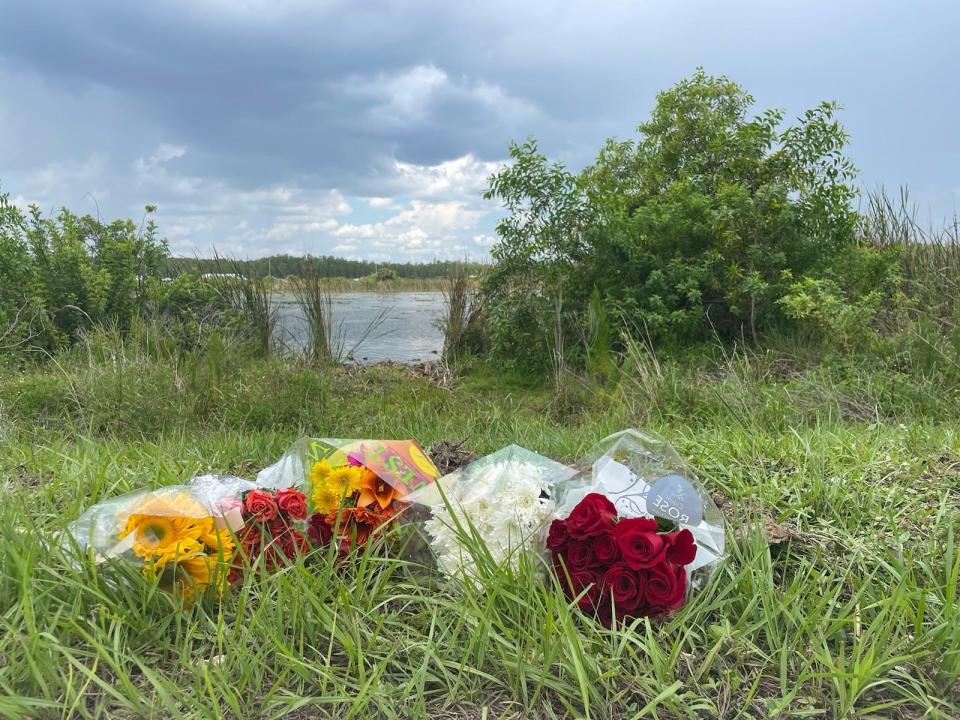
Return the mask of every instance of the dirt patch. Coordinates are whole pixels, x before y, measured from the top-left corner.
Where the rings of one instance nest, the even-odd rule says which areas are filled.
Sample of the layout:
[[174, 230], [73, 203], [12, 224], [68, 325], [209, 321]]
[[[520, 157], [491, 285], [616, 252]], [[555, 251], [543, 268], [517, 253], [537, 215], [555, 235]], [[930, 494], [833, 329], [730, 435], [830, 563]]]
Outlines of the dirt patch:
[[427, 453], [433, 461], [442, 475], [446, 474], [465, 466], [477, 459], [477, 454], [463, 448], [466, 442], [465, 440], [460, 442], [442, 441], [431, 444], [427, 449]]

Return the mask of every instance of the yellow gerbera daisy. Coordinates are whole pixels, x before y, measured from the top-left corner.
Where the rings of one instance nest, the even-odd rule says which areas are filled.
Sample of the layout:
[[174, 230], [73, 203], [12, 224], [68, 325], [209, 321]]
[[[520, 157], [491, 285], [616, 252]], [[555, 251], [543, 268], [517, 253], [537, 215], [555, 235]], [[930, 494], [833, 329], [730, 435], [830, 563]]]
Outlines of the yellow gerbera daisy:
[[343, 495], [350, 495], [360, 490], [361, 481], [363, 469], [357, 466], [344, 465], [334, 469], [330, 472], [325, 481], [328, 487], [335, 491], [339, 492]]
[[343, 496], [322, 485], [315, 487], [312, 496], [312, 500], [315, 512], [319, 513], [326, 514], [339, 507]]

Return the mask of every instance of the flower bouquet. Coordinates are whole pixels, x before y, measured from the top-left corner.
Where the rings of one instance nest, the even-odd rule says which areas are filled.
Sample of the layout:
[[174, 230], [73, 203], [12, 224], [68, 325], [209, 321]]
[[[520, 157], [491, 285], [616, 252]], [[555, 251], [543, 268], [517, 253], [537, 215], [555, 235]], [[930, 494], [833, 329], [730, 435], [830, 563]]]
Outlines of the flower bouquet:
[[229, 570], [236, 553], [234, 533], [239, 527], [235, 518], [227, 518], [217, 507], [224, 497], [249, 484], [232, 478], [228, 483], [219, 483], [219, 495], [213, 497], [203, 488], [178, 485], [151, 491], [140, 491], [102, 502], [90, 508], [68, 527], [68, 532], [82, 549], [92, 553], [97, 563], [118, 558], [137, 563], [145, 576], [157, 580], [164, 591], [189, 601], [211, 585], [219, 592], [225, 588]]
[[305, 535], [305, 522], [307, 515], [307, 502], [303, 493], [295, 488], [286, 488], [278, 490], [257, 488], [246, 491], [239, 496], [225, 497], [219, 504], [219, 509], [227, 516], [238, 516], [243, 524], [236, 534], [239, 546], [237, 556], [229, 572], [228, 579], [231, 584], [238, 582], [246, 569], [273, 571], [309, 551], [310, 545]]
[[355, 548], [363, 546], [389, 522], [406, 510], [413, 501], [410, 496], [435, 482], [440, 473], [414, 440], [355, 440], [302, 438], [278, 462], [260, 473], [257, 484], [263, 487], [302, 487], [308, 500], [309, 512], [306, 525], [307, 536], [315, 546], [335, 545], [339, 555], [344, 556]]
[[511, 445], [446, 476], [416, 498], [430, 506], [433, 514], [424, 525], [439, 569], [448, 576], [468, 579], [474, 582], [479, 581], [478, 563], [489, 563], [493, 568], [506, 562], [516, 571], [524, 554], [538, 547], [540, 538], [555, 509], [553, 498], [555, 486], [576, 476], [578, 471], [518, 446]]
[[562, 488], [562, 498], [545, 540], [555, 572], [566, 593], [585, 611], [593, 613], [606, 625], [636, 617], [663, 615], [682, 607], [691, 590], [701, 587], [724, 554], [724, 518], [689, 467], [664, 440], [628, 429], [605, 439], [594, 450], [591, 476]]

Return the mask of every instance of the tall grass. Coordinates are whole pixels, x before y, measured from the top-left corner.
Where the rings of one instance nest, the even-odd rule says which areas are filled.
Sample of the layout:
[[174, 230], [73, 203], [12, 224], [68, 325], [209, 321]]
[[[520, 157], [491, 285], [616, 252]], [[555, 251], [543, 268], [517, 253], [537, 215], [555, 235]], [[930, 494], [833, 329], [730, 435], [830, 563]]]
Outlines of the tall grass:
[[[390, 280], [379, 280], [375, 278], [360, 278], [324, 277], [324, 284], [330, 292], [338, 293], [359, 292], [387, 293], [396, 292], [434, 292], [443, 291], [447, 284], [447, 279], [442, 277], [434, 278], [398, 278]], [[295, 292], [298, 281], [298, 276], [290, 276], [283, 278], [270, 278], [270, 288], [277, 293]], [[303, 275], [310, 275], [309, 271]]]
[[[407, 559], [405, 528], [398, 525], [384, 546], [344, 565], [319, 551], [274, 574], [246, 578], [239, 588], [182, 610], [133, 568], [76, 557], [57, 533], [87, 505], [135, 488], [168, 484], [208, 469], [248, 474], [277, 457], [298, 430], [279, 416], [258, 432], [218, 426], [131, 439], [62, 433], [33, 434], [27, 422], [0, 449], [0, 637], [0, 716], [20, 719], [128, 717], [213, 718], [612, 718], [956, 718], [960, 712], [960, 611], [956, 596], [960, 562], [955, 533], [960, 446], [956, 432], [936, 422], [871, 424], [813, 419], [786, 427], [769, 424], [762, 414], [733, 414], [720, 403], [710, 405], [706, 378], [698, 385], [705, 403], [683, 417], [650, 422], [668, 436], [724, 501], [730, 555], [706, 588], [674, 617], [607, 630], [569, 603], [538, 563], [522, 563], [518, 571], [479, 561], [480, 585], [445, 581]], [[558, 423], [537, 409], [543, 396], [514, 388], [495, 397], [465, 387], [431, 394], [424, 384], [411, 391], [398, 374], [378, 384], [370, 374], [361, 384], [337, 383], [329, 411], [344, 411], [321, 430], [349, 426], [377, 436], [415, 435], [425, 443], [464, 432], [482, 453], [513, 441], [572, 462], [610, 427], [623, 422], [613, 407], [586, 422]], [[768, 375], [768, 367], [749, 367], [735, 382]], [[470, 553], [481, 560], [487, 556], [476, 538], [466, 538]], [[685, 388], [666, 383], [661, 390], [661, 404]], [[767, 402], [767, 391], [758, 389], [756, 402]]]
[[945, 320], [953, 317], [960, 294], [960, 219], [956, 218], [949, 224], [939, 229], [921, 224], [917, 219], [916, 207], [911, 204], [907, 190], [903, 188], [895, 199], [881, 189], [867, 196], [867, 210], [862, 219], [861, 234], [865, 240], [882, 248], [899, 250], [902, 255], [902, 268], [907, 294], [916, 299], [919, 310], [932, 318]]
[[311, 264], [308, 271], [301, 277], [293, 278], [291, 284], [297, 303], [303, 315], [306, 326], [306, 335], [304, 343], [304, 354], [315, 365], [329, 364], [334, 360], [332, 314], [332, 298], [329, 284], [315, 264]]
[[446, 363], [453, 362], [462, 349], [462, 343], [472, 312], [476, 312], [477, 305], [476, 298], [472, 291], [473, 285], [468, 268], [465, 264], [457, 265], [454, 272], [444, 280], [442, 289], [446, 313], [441, 326], [444, 337], [442, 360]]
[[270, 356], [273, 347], [274, 335], [279, 315], [278, 307], [272, 302], [270, 290], [266, 281], [253, 273], [252, 266], [244, 262], [215, 255], [211, 265], [216, 269], [206, 275], [209, 281], [242, 319], [239, 330], [250, 342], [255, 351], [262, 357]]

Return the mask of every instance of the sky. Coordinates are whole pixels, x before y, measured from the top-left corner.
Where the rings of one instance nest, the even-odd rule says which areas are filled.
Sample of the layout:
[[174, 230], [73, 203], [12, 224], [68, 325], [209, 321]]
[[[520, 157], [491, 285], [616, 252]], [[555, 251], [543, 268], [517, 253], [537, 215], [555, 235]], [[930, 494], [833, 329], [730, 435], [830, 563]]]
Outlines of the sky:
[[35, 202], [47, 214], [62, 206], [104, 217], [142, 217], [144, 204], [157, 204], [156, 219], [176, 255], [222, 253], [240, 257], [306, 253], [381, 260], [484, 259], [494, 241], [498, 205], [481, 197], [489, 175], [504, 163], [509, 141], [535, 136], [546, 154], [577, 170], [592, 161], [606, 137], [630, 138], [652, 108], [657, 94], [701, 67], [739, 82], [756, 98], [756, 108], [781, 107], [790, 119], [823, 100], [838, 101], [864, 189], [908, 187], [920, 219], [939, 226], [960, 210], [960, 59], [955, 47], [960, 28], [960, 2], [942, 1], [612, 0], [433, 2], [374, 0], [165, 0], [161, 3], [0, 0], [0, 188], [22, 207]]

